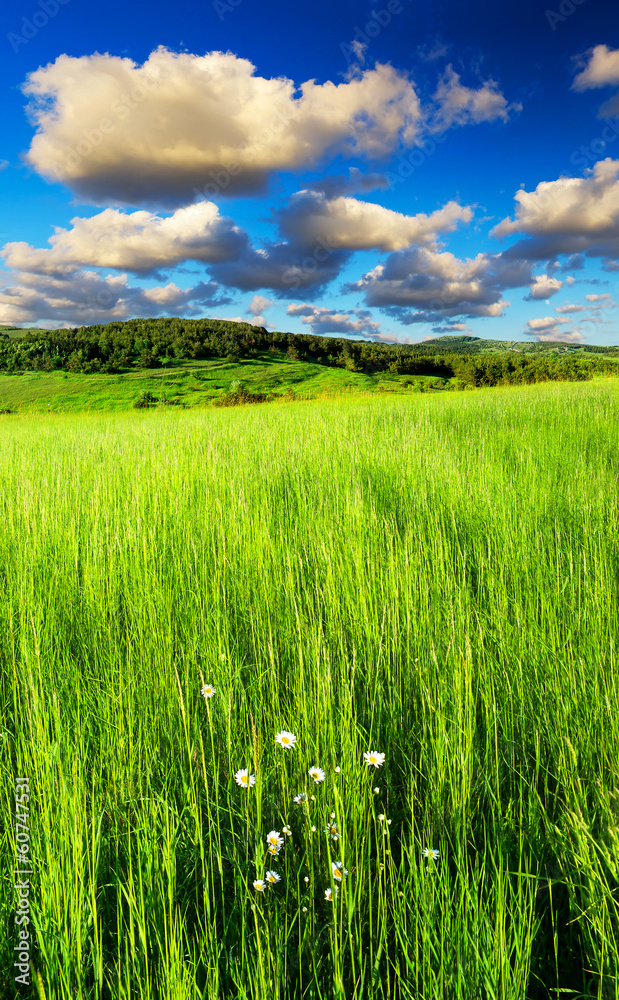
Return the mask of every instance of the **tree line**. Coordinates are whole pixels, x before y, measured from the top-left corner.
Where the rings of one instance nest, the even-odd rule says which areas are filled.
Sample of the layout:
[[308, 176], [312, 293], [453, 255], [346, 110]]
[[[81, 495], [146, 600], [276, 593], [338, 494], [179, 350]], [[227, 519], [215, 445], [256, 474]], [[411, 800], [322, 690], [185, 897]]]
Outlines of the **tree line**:
[[[272, 331], [248, 324], [222, 320], [153, 319], [147, 318], [78, 328], [31, 332], [19, 339], [0, 338], [0, 371], [11, 373], [59, 370], [86, 373], [117, 373], [134, 368], [163, 368], [188, 360], [223, 358], [229, 361], [242, 361], [263, 352], [367, 374], [429, 375], [458, 380], [455, 388], [524, 383], [552, 380], [587, 380], [597, 373], [617, 371], [613, 359], [586, 356], [584, 349], [551, 355], [545, 345], [527, 345], [527, 353], [508, 351], [495, 354], [476, 353], [485, 342], [479, 338], [467, 337], [442, 338], [440, 343], [399, 345]], [[599, 347], [597, 353], [619, 353], [616, 349]]]

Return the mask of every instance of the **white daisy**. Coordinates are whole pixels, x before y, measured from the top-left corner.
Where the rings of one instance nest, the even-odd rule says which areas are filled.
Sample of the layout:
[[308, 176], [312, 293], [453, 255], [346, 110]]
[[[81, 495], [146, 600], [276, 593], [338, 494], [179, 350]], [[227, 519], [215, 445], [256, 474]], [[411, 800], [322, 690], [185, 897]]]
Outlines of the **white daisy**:
[[277, 851], [280, 849], [283, 843], [283, 839], [278, 831], [273, 830], [268, 834], [266, 838], [266, 842], [269, 847], [275, 847]]
[[310, 768], [308, 772], [310, 776], [314, 779], [315, 783], [319, 783], [325, 780], [325, 774], [324, 770], [317, 766], [315, 766]]
[[423, 852], [424, 857], [429, 858], [435, 861], [439, 858], [439, 851], [436, 849], [425, 848]]
[[266, 871], [266, 878], [267, 882], [271, 884], [275, 884], [281, 880], [281, 876], [274, 871]]
[[297, 737], [291, 733], [284, 731], [282, 731], [276, 734], [275, 739], [282, 747], [293, 748], [296, 742]]
[[258, 880], [254, 880], [253, 885], [254, 889], [261, 892], [265, 891], [267, 886], [265, 881], [261, 879], [256, 879]]
[[213, 697], [215, 693], [215, 689], [213, 685], [209, 684], [205, 684], [201, 689], [201, 693], [205, 699], [209, 699]]
[[344, 865], [340, 862], [332, 862], [332, 874], [335, 881], [341, 883], [343, 879], [347, 877], [348, 871], [342, 867]]
[[306, 801], [307, 801], [307, 793], [303, 792], [295, 796], [294, 795], [294, 800], [297, 804], [301, 804]]
[[276, 857], [278, 854], [281, 847], [281, 843], [279, 846], [274, 846], [272, 845], [268, 847], [268, 853]]
[[308, 909], [305, 905], [303, 908], [302, 906], [302, 912], [306, 913], [307, 911], [308, 913]]
[[250, 775], [247, 769], [241, 769], [235, 773], [235, 780], [240, 786], [248, 788], [254, 785], [256, 780], [254, 775]]
[[[333, 901], [333, 894], [331, 889], [330, 887], [325, 890], [325, 899], [328, 901]], [[338, 890], [336, 885], [335, 890], [335, 895], [337, 899]]]
[[337, 841], [339, 838], [339, 833], [336, 821], [332, 821], [325, 829], [325, 833], [330, 836], [332, 840]]
[[369, 751], [364, 753], [365, 762], [369, 765], [373, 765], [377, 768], [383, 764], [385, 759], [385, 754], [375, 751]]

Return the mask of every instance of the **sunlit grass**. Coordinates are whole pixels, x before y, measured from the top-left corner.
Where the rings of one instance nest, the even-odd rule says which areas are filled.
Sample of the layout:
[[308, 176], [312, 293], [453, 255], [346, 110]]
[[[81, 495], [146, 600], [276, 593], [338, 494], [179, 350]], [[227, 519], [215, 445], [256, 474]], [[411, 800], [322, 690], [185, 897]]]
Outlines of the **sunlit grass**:
[[[13, 782], [17, 773], [30, 778], [35, 952], [47, 1000], [158, 998], [396, 998], [404, 1000], [538, 1000], [565, 995], [616, 999], [619, 982], [619, 756], [616, 667], [618, 557], [619, 397], [615, 379], [445, 395], [351, 399], [235, 409], [2, 418], [0, 446], [0, 624], [3, 816], [14, 815]], [[13, 996], [12, 867], [16, 840], [8, 822], [0, 834], [2, 860], [0, 996]], [[274, 831], [283, 842], [273, 856], [265, 838]], [[243, 770], [256, 779], [244, 788], [234, 777]]]
[[[349, 389], [361, 392], [375, 389], [382, 383], [393, 389], [406, 390], [406, 383], [411, 378], [387, 374], [375, 379], [358, 372], [301, 361], [293, 361], [280, 353], [272, 355], [265, 351], [254, 358], [232, 363], [223, 359], [181, 362], [167, 368], [127, 370], [117, 374], [86, 374], [67, 372], [28, 372], [17, 375], [0, 374], [0, 410], [8, 408], [17, 413], [64, 413], [120, 411], [131, 409], [135, 400], [144, 392], [150, 392], [160, 402], [173, 400], [189, 408], [208, 406], [220, 393], [229, 391], [233, 381], [240, 380], [250, 392], [283, 394], [290, 390], [301, 396], [314, 398]], [[416, 382], [428, 382], [427, 377], [418, 377]]]

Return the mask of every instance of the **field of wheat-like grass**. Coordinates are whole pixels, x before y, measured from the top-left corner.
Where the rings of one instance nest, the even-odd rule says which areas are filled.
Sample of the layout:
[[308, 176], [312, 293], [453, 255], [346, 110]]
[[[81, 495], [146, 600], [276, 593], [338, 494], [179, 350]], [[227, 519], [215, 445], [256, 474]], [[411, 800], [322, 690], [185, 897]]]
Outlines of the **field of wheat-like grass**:
[[619, 996], [619, 728], [617, 666], [619, 563], [619, 382], [607, 379], [430, 396], [356, 398], [221, 410], [3, 417], [0, 444], [0, 788], [1, 801], [0, 997], [15, 996], [16, 894], [16, 780], [28, 799], [30, 955], [39, 997], [48, 1000], [303, 1000], [512, 1000]]

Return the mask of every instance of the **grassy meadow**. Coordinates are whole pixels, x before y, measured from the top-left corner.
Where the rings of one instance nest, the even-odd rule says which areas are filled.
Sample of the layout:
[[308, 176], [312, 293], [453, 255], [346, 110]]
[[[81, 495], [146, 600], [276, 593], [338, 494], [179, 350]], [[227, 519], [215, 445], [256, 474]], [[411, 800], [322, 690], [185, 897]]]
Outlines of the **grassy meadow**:
[[86, 374], [57, 371], [51, 372], [40, 371], [0, 375], [0, 409], [21, 414], [103, 412], [130, 410], [143, 393], [151, 393], [161, 406], [169, 404], [190, 408], [207, 406], [239, 380], [250, 393], [272, 393], [277, 397], [292, 393], [298, 398], [314, 398], [351, 392], [433, 391], [457, 380], [425, 376], [400, 375], [384, 372], [372, 375], [290, 359], [283, 355], [274, 356], [265, 351], [258, 357], [235, 362], [217, 359], [176, 363], [165, 369], [129, 369], [117, 374]]
[[[452, 393], [369, 396], [223, 409], [0, 416], [0, 790], [1, 796], [0, 997], [15, 998], [14, 942], [15, 777], [28, 777], [33, 877], [30, 906], [34, 935], [32, 996], [40, 1000], [294, 1000], [536, 1000], [619, 997], [619, 736], [617, 643], [619, 564], [619, 381], [600, 379]], [[266, 837], [275, 830], [283, 841], [276, 855], [268, 854]], [[281, 730], [297, 736], [293, 749], [274, 741]], [[251, 788], [234, 780], [241, 768], [256, 778]], [[380, 767], [365, 763], [368, 750], [386, 755]], [[280, 880], [255, 889], [271, 870]]]

